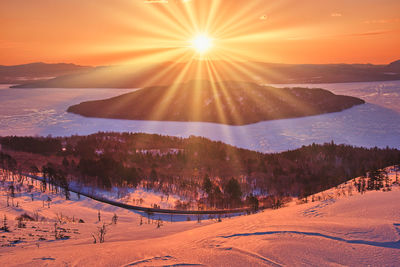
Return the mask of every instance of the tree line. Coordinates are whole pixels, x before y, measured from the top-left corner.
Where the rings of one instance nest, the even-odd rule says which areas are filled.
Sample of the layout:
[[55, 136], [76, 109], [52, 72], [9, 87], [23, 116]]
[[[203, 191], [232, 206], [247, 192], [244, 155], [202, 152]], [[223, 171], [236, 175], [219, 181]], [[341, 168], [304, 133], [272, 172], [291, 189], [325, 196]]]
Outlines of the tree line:
[[[121, 133], [100, 133], [85, 136], [57, 137], [1, 137], [0, 142], [4, 148], [11, 152], [15, 150], [41, 154], [46, 153], [48, 161], [41, 166], [34, 166], [50, 179], [56, 181], [60, 188], [66, 188], [69, 180], [85, 185], [107, 189], [115, 186], [119, 188], [140, 186], [167, 194], [176, 194], [193, 201], [199, 209], [208, 207], [231, 208], [245, 205], [258, 207], [257, 199], [263, 196], [268, 196], [274, 205], [280, 205], [281, 200], [286, 197], [298, 197], [302, 198], [338, 185], [355, 177], [362, 176], [390, 165], [400, 164], [400, 150], [391, 148], [363, 148], [331, 143], [304, 146], [298, 149], [279, 153], [262, 153], [239, 148], [200, 137], [179, 138], [153, 134]], [[1, 165], [32, 170], [29, 160], [16, 162], [4, 156]], [[177, 203], [182, 208], [190, 208], [185, 203]], [[49, 147], [40, 149], [38, 143]]]

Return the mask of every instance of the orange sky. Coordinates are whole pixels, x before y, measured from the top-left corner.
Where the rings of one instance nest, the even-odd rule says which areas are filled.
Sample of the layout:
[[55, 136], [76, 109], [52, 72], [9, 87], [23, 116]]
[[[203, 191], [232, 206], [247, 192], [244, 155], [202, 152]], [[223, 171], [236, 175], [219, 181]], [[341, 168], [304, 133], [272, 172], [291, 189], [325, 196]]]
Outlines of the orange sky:
[[368, 63], [385, 64], [400, 58], [400, 0], [394, 0], [250, 0], [180, 0], [158, 1], [162, 3], [148, 3], [144, 0], [13, 0], [0, 2], [0, 64], [7, 65], [41, 61], [48, 62], [69, 62], [88, 65], [99, 65], [156, 61], [167, 61], [188, 60], [195, 53], [188, 47], [188, 41], [199, 32], [206, 32], [215, 39], [215, 47], [209, 56], [214, 58], [226, 60], [253, 60], [269, 62], [296, 63]]

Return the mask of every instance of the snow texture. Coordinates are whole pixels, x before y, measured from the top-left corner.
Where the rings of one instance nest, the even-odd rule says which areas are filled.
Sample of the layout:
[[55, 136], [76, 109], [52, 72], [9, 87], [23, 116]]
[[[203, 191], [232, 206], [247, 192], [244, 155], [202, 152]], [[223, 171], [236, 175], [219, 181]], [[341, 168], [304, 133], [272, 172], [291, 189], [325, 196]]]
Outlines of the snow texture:
[[[398, 266], [400, 262], [400, 188], [395, 184], [390, 192], [376, 191], [358, 194], [350, 181], [339, 186], [314, 195], [319, 201], [300, 204], [295, 201], [288, 203], [286, 207], [276, 210], [268, 210], [254, 215], [225, 218], [220, 222], [213, 220], [174, 222], [163, 221], [158, 228], [158, 220], [148, 220], [135, 213], [82, 197], [78, 199], [76, 195], [72, 195], [72, 199], [67, 201], [61, 196], [38, 192], [38, 184], [33, 187], [34, 201], [23, 187], [20, 193], [17, 189], [14, 205], [6, 206], [6, 195], [10, 179], [0, 184], [0, 215], [7, 215], [10, 232], [0, 231], [0, 263], [6, 266]], [[15, 217], [23, 213], [33, 214], [34, 210], [39, 213], [40, 221], [26, 221], [26, 228], [17, 228]], [[98, 226], [107, 223], [107, 232], [104, 243], [93, 244], [92, 233], [96, 233]], [[58, 240], [54, 238], [54, 221], [58, 221], [59, 230], [69, 237]], [[118, 224], [110, 224], [114, 213], [118, 215]], [[52, 197], [50, 209], [42, 200]], [[395, 180], [395, 173], [388, 168], [391, 180]], [[98, 221], [98, 210], [101, 210], [101, 222]], [[78, 223], [77, 219], [83, 219], [85, 223]], [[24, 181], [24, 188], [31, 182]]]

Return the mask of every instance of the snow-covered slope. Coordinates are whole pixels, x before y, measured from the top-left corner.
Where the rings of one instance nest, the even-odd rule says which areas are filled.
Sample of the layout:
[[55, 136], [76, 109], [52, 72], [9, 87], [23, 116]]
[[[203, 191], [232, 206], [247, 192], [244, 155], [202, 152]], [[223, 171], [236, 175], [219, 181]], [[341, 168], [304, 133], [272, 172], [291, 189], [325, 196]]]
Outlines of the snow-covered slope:
[[[13, 247], [0, 247], [0, 265], [13, 266], [187, 266], [193, 265], [220, 266], [394, 266], [400, 266], [400, 187], [396, 185], [388, 192], [375, 191], [364, 193], [338, 194], [344, 187], [335, 188], [324, 192], [325, 196], [332, 195], [324, 200], [300, 204], [293, 201], [283, 208], [276, 210], [269, 210], [253, 215], [222, 219], [222, 223], [212, 220], [192, 221], [171, 223], [164, 221], [161, 227], [157, 228], [157, 222], [148, 224], [147, 218], [141, 220], [138, 214], [103, 204], [86, 198], [76, 201], [76, 196], [72, 196], [73, 201], [64, 201], [61, 196], [52, 196], [51, 208], [43, 207], [42, 201], [36, 200], [32, 201], [29, 196], [19, 197], [13, 201], [19, 201], [19, 208], [6, 206], [5, 192], [2, 191], [0, 201], [0, 216], [7, 215], [12, 233], [0, 233], [1, 244], [10, 244], [3, 239], [13, 239], [24, 238]], [[59, 225], [69, 231], [70, 238], [66, 240], [53, 240], [55, 213], [70, 217], [82, 218], [86, 223], [69, 222]], [[27, 222], [27, 228], [15, 229], [16, 224], [14, 217], [26, 211], [32, 213], [36, 208], [48, 220], [43, 222]], [[106, 243], [94, 244], [91, 236], [103, 222], [110, 223], [114, 212], [118, 215], [117, 225], [107, 225]], [[39, 232], [46, 240], [37, 241]], [[101, 223], [97, 218], [99, 208], [101, 212]]]

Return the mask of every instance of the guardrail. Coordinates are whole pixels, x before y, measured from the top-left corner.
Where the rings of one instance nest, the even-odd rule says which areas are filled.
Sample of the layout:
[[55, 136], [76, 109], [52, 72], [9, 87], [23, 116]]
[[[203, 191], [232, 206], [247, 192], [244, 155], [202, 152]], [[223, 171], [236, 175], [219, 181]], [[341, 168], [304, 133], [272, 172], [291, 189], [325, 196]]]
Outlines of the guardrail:
[[[132, 205], [127, 204], [111, 200], [98, 196], [86, 193], [73, 188], [69, 188], [70, 192], [76, 193], [94, 200], [115, 206], [126, 209], [140, 211], [148, 213], [158, 213], [169, 214], [192, 215], [201, 215], [208, 214], [212, 215], [217, 214], [231, 214], [249, 212], [251, 209], [247, 207], [245, 208], [221, 210], [173, 210], [167, 209], [151, 208]], [[29, 174], [21, 174], [27, 177], [40, 181], [45, 179], [42, 177]]]

